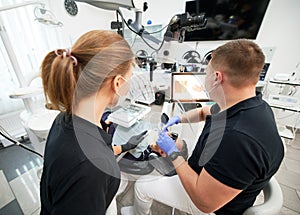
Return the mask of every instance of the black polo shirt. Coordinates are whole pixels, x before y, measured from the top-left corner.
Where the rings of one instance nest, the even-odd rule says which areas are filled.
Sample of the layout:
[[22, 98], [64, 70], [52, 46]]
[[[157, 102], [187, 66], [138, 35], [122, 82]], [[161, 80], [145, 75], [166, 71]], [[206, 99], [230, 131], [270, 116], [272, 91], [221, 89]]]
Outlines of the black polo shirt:
[[55, 120], [53, 124], [47, 139], [42, 177], [40, 185], [41, 203], [41, 214], [60, 214], [64, 215], [69, 214], [85, 214], [94, 215], [104, 214], [116, 193], [118, 189], [120, 181], [120, 171], [115, 159], [111, 146], [111, 137], [101, 129], [95, 125], [79, 117], [69, 115], [65, 113], [60, 113]]
[[227, 215], [241, 214], [254, 203], [256, 197], [263, 188], [278, 169], [284, 156], [283, 144], [277, 130], [272, 110], [266, 102], [262, 100], [261, 94], [256, 96], [243, 101], [231, 107], [225, 111], [213, 113], [216, 108], [212, 107], [212, 115], [207, 117], [203, 131], [188, 162], [191, 167], [199, 174], [203, 167], [213, 177], [224, 184], [234, 188], [243, 190], [240, 194], [224, 206], [214, 213], [219, 214], [229, 214]]

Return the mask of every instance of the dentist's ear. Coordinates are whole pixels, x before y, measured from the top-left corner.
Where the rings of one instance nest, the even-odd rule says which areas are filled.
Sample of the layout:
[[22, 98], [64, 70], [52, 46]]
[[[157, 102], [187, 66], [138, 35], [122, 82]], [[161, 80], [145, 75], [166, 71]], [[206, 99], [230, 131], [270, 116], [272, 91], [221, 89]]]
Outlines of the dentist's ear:
[[215, 76], [216, 74], [215, 80], [216, 82], [221, 83], [222, 81], [222, 77], [223, 79], [222, 73], [218, 71], [216, 71]]
[[222, 80], [223, 76], [222, 78], [222, 73], [218, 71], [215, 73], [215, 77], [214, 84], [212, 85], [217, 85], [221, 84]]

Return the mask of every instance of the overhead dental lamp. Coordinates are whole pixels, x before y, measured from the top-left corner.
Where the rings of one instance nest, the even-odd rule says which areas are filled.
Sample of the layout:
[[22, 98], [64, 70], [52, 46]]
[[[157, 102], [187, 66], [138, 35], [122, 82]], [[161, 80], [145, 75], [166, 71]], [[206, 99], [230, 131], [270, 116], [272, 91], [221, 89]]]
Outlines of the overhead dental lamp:
[[119, 11], [120, 8], [126, 8], [135, 12], [135, 21], [128, 21], [128, 25], [135, 33], [144, 38], [148, 39], [157, 44], [161, 41], [151, 35], [145, 30], [143, 25], [141, 24], [142, 22], [142, 12], [146, 10], [147, 8], [146, 4], [141, 0], [74, 0], [77, 2], [83, 2], [89, 4], [98, 8], [101, 8], [107, 10], [114, 10]]
[[143, 7], [143, 2], [139, 0], [76, 0], [74, 1], [80, 2], [84, 2], [88, 4], [92, 5], [96, 7], [108, 10], [117, 10], [121, 7], [129, 9], [137, 10], [142, 11]]

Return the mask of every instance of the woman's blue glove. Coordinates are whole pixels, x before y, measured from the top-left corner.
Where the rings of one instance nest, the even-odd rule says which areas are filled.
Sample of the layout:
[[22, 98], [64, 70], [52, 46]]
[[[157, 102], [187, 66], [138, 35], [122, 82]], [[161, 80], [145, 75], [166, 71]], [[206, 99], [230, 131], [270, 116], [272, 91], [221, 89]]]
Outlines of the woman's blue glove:
[[164, 125], [163, 132], [164, 132], [168, 131], [168, 127], [172, 126], [172, 125], [180, 123], [180, 117], [178, 116], [173, 116], [173, 117], [169, 119], [165, 126]]
[[168, 155], [169, 155], [173, 152], [179, 152], [179, 151], [176, 145], [174, 140], [169, 136], [167, 132], [161, 132], [159, 135], [159, 137], [156, 143], [157, 143], [160, 148]]

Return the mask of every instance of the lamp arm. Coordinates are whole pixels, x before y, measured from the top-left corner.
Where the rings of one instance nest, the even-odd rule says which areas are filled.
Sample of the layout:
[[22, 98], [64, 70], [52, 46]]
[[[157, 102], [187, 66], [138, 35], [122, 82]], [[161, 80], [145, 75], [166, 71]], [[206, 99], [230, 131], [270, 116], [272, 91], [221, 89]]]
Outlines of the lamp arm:
[[91, 5], [96, 7], [108, 10], [118, 10], [120, 7], [125, 8], [132, 10], [141, 11], [143, 10], [143, 2], [140, 0], [74, 0], [78, 2], [83, 2]]

